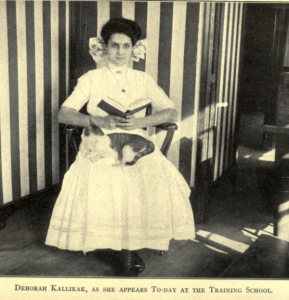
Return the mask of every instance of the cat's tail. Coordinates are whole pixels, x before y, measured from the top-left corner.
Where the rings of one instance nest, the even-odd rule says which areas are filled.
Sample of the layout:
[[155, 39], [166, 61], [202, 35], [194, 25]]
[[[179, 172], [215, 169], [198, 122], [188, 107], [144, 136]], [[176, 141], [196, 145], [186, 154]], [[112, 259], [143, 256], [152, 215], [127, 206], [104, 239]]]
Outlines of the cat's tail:
[[151, 154], [155, 149], [155, 147], [154, 143], [150, 142], [149, 142], [146, 148], [143, 150], [137, 153], [134, 158], [131, 162], [126, 162], [126, 165], [130, 165], [131, 166], [135, 164], [138, 160], [144, 156]]

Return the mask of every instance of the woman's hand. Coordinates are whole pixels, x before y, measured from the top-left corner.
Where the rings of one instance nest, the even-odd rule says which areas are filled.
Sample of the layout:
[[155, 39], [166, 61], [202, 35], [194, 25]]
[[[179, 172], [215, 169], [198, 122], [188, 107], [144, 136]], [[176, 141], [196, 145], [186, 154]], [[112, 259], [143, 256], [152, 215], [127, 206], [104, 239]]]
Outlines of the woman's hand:
[[122, 119], [122, 121], [118, 124], [117, 128], [118, 127], [125, 130], [130, 130], [142, 128], [141, 118], [137, 118], [133, 115], [129, 115], [125, 118], [127, 119]]
[[114, 128], [119, 127], [118, 124], [126, 119], [117, 116], [109, 115], [108, 115], [102, 118], [102, 126], [100, 127], [107, 129], [116, 129]]
[[163, 109], [165, 110], [160, 111], [148, 116], [141, 118], [137, 118], [133, 115], [129, 115], [126, 119], [124, 119], [120, 122], [119, 122], [117, 127], [127, 130], [139, 129], [144, 128], [151, 126], [157, 126], [157, 125], [171, 122], [175, 122], [177, 119], [177, 111], [174, 109]]

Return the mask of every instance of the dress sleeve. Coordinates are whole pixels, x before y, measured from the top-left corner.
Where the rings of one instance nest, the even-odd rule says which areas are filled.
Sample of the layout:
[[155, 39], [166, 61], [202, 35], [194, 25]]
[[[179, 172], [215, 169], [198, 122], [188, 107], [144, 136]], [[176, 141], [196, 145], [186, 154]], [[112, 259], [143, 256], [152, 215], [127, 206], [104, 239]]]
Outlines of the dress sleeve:
[[155, 112], [170, 108], [175, 109], [175, 106], [172, 100], [170, 100], [162, 88], [158, 86], [154, 79], [149, 75], [147, 74], [147, 83], [146, 87], [147, 91], [147, 97], [153, 100], [152, 105]]
[[71, 95], [66, 99], [62, 105], [63, 106], [72, 108], [78, 111], [89, 101], [91, 88], [91, 79], [89, 75], [90, 74], [86, 74], [84, 75], [78, 79], [78, 82]]

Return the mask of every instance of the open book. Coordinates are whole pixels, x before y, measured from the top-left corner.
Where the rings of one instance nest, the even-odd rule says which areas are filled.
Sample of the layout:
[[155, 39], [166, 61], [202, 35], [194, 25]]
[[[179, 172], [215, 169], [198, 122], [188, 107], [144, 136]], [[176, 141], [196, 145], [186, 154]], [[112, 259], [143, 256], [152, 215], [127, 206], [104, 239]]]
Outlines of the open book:
[[119, 102], [109, 97], [106, 97], [105, 100], [101, 100], [98, 105], [99, 109], [100, 108], [110, 115], [114, 115], [118, 116], [123, 117], [125, 118], [126, 116], [134, 114], [148, 107], [152, 101], [152, 100], [147, 98], [143, 98], [136, 100], [133, 102], [127, 107], [124, 106]]

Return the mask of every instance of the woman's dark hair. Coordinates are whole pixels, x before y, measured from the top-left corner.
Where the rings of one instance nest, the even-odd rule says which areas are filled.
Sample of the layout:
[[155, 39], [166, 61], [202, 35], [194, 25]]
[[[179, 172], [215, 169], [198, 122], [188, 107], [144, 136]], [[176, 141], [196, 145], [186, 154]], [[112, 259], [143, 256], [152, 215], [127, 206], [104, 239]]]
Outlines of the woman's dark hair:
[[134, 21], [120, 17], [119, 18], [115, 18], [110, 20], [105, 24], [104, 25], [101, 31], [101, 35], [106, 45], [107, 45], [110, 38], [112, 34], [119, 33], [124, 34], [131, 38], [132, 43], [133, 47], [140, 38], [142, 33], [140, 26]]

